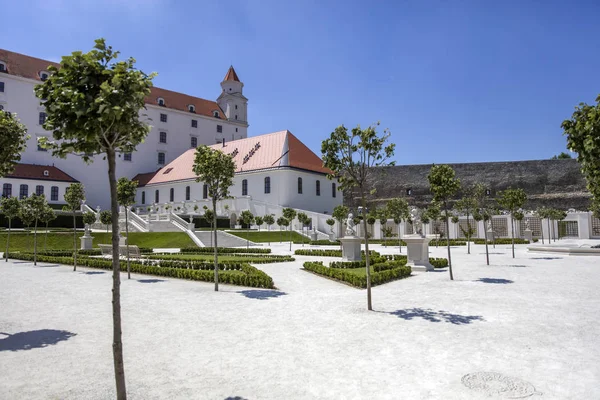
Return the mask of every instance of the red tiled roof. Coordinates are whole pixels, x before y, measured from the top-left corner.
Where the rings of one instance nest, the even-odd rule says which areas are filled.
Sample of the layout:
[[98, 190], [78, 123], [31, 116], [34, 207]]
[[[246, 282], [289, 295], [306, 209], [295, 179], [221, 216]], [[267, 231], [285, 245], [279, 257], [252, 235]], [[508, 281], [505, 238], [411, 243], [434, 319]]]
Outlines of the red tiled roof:
[[[53, 166], [48, 166], [29, 164], [16, 164], [13, 173], [6, 175], [6, 178], [21, 179], [30, 179], [50, 181], [54, 181], [71, 182], [76, 183], [78, 181], [58, 168]], [[44, 175], [44, 171], [48, 171], [48, 175]]]
[[[206, 116], [213, 117], [213, 111], [219, 111], [221, 117], [225, 115], [223, 111], [215, 101], [200, 98], [152, 86], [150, 95], [146, 99], [147, 104], [158, 105], [157, 99], [160, 97], [164, 99], [165, 103], [165, 108], [189, 112], [188, 105], [194, 105], [195, 109], [195, 114]], [[36, 80], [41, 82], [39, 75], [39, 71], [47, 71], [50, 65], [61, 67], [58, 63], [40, 59], [2, 49], [0, 49], [0, 61], [5, 63], [8, 74]], [[236, 81], [238, 76], [233, 71]]]
[[132, 180], [133, 181], [138, 181], [138, 187], [140, 187], [145, 186], [160, 169], [154, 172], [144, 173], [137, 174]]
[[237, 74], [234, 69], [231, 65], [224, 79], [224, 81], [235, 81], [240, 82], [240, 81]]
[[[216, 144], [209, 147], [232, 154], [236, 167], [236, 173], [283, 167], [291, 167], [326, 174], [330, 172], [328, 169], [324, 168], [321, 159], [302, 143], [288, 130], [228, 142], [224, 144]], [[192, 169], [195, 157], [195, 149], [190, 149], [154, 174], [147, 184], [151, 185], [183, 180], [189, 180], [197, 178]]]

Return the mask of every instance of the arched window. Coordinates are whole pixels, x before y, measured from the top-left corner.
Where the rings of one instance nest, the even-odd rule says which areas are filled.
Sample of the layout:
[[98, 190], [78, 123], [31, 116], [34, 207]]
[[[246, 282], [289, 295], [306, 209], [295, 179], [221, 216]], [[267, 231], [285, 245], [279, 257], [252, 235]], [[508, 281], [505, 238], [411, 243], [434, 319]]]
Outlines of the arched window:
[[264, 193], [266, 194], [270, 194], [271, 190], [271, 184], [270, 177], [265, 177], [264, 180]]
[[336, 188], [336, 184], [334, 183], [332, 183], [332, 197], [335, 198], [336, 198], [336, 192], [337, 192]]
[[155, 190], [155, 203], [159, 203], [159, 190]]
[[195, 113], [195, 106], [193, 105], [189, 105], [188, 108], [189, 112], [194, 113]]
[[20, 186], [20, 191], [19, 195], [20, 199], [23, 199], [28, 197], [28, 185], [24, 184], [23, 184], [21, 185]]
[[51, 189], [51, 201], [58, 201], [59, 199], [59, 187], [55, 186], [52, 186]]
[[190, 186], [186, 186], [185, 193], [186, 193], [185, 195], [186, 201], [189, 201], [191, 198], [191, 188]]
[[170, 202], [174, 202], [174, 188], [171, 188], [170, 191]]
[[214, 111], [213, 114], [213, 115], [215, 118], [219, 118], [219, 113], [218, 111]]
[[159, 135], [159, 142], [162, 143], [167, 143], [167, 133], [165, 132], [160, 132]]
[[158, 105], [161, 106], [165, 106], [165, 102], [164, 99], [159, 97], [157, 100]]
[[46, 121], [47, 117], [47, 114], [44, 112], [40, 112], [39, 115], [39, 125], [43, 125]]
[[146, 201], [145, 191], [142, 191], [141, 196], [141, 204], [144, 205]]
[[320, 196], [321, 192], [320, 180], [317, 180], [316, 183], [316, 196]]
[[0, 72], [6, 72], [6, 64], [5, 66], [4, 62], [0, 62]]
[[40, 78], [42, 81], [46, 81], [48, 79], [49, 75], [49, 73], [45, 71], [41, 71], [39, 74]]
[[37, 185], [36, 188], [36, 195], [41, 196], [39, 195], [44, 195], [44, 186], [42, 185]]
[[12, 196], [12, 184], [8, 183], [4, 183], [3, 186], [2, 197], [6, 197], [7, 198]]
[[247, 179], [244, 179], [242, 182], [242, 195], [244, 196], [248, 195], [248, 183]]
[[205, 184], [203, 186], [203, 199], [208, 199], [208, 186], [209, 185]]
[[303, 192], [302, 182], [302, 178], [300, 176], [297, 180], [297, 184], [298, 194], [302, 194]]

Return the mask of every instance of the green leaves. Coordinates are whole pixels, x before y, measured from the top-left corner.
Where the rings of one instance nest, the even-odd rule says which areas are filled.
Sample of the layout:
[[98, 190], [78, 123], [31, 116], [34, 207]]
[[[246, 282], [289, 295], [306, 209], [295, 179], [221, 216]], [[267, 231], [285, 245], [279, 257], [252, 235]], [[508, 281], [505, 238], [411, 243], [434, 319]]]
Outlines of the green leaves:
[[81, 202], [85, 200], [85, 193], [83, 185], [80, 183], [73, 183], [66, 189], [65, 193], [64, 198], [67, 204], [66, 209], [69, 211], [74, 212], [79, 210], [81, 206]]
[[460, 188], [460, 180], [456, 178], [454, 170], [448, 165], [433, 165], [428, 176], [428, 180], [430, 185], [430, 190], [434, 196], [434, 200], [446, 203]]
[[288, 221], [288, 225], [284, 225], [287, 226], [293, 221], [293, 220], [296, 216], [297, 212], [292, 208], [284, 208], [282, 211], [283, 217]]
[[498, 200], [498, 204], [512, 214], [514, 214], [518, 209], [522, 208], [525, 204], [527, 200], [527, 196], [524, 190], [519, 188], [517, 189], [511, 189], [513, 188], [501, 191]]
[[582, 103], [577, 107], [570, 120], [566, 120], [562, 122], [561, 126], [567, 138], [567, 148], [572, 151], [577, 153], [577, 159], [581, 166], [581, 170], [587, 181], [587, 187], [592, 195], [592, 203], [591, 208], [595, 216], [600, 218], [600, 94], [596, 99], [596, 105], [589, 105]]
[[0, 213], [4, 215], [9, 220], [13, 219], [19, 216], [21, 204], [20, 200], [16, 197], [2, 197], [0, 200]]
[[387, 202], [386, 207], [387, 213], [389, 217], [393, 219], [396, 224], [399, 224], [403, 220], [408, 220], [410, 217], [410, 212], [408, 203], [406, 199], [402, 198], [393, 198]]
[[15, 166], [21, 159], [21, 155], [25, 150], [28, 138], [26, 127], [16, 119], [16, 115], [0, 110], [0, 178], [13, 172]]
[[83, 214], [83, 220], [84, 224], [89, 225], [94, 224], [96, 221], [96, 215], [92, 212], [87, 212]]
[[136, 203], [136, 199], [135, 201], [138, 184], [138, 181], [132, 181], [125, 177], [121, 177], [117, 182], [117, 199], [119, 204], [125, 207], [128, 207]]
[[206, 183], [208, 190], [208, 196], [215, 202], [230, 197], [229, 193], [229, 189], [233, 184], [233, 179], [236, 167], [232, 157], [220, 151], [201, 144], [196, 150], [193, 170], [197, 177], [196, 181]]
[[239, 222], [240, 222], [245, 225], [249, 226], [250, 225], [254, 222], [255, 218], [251, 211], [247, 210], [243, 210], [240, 214], [238, 218]]

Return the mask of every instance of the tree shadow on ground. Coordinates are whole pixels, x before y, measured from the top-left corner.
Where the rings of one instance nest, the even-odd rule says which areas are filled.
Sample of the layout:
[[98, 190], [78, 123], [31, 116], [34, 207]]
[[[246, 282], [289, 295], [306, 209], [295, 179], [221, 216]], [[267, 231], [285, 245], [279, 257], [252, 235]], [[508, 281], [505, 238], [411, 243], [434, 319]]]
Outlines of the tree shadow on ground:
[[514, 283], [514, 281], [506, 279], [498, 278], [480, 278], [474, 282], [478, 282], [495, 284], [507, 284]]
[[[31, 264], [34, 262], [32, 261], [14, 261], [11, 263], [16, 264]], [[9, 259], [10, 261], [10, 258]]]
[[506, 267], [521, 268], [530, 267], [526, 265], [497, 265], [501, 267]]
[[390, 314], [406, 320], [411, 320], [415, 318], [420, 318], [432, 322], [444, 322], [451, 323], [455, 325], [464, 325], [469, 324], [475, 321], [484, 321], [483, 316], [453, 314], [442, 310], [436, 311], [430, 309], [416, 308], [412, 308], [410, 309], [398, 310], [388, 313]]
[[[487, 254], [492, 255], [503, 255], [508, 253], [500, 252], [490, 252]], [[484, 255], [487, 253], [479, 253], [479, 255]]]
[[236, 292], [248, 298], [256, 299], [261, 300], [267, 300], [272, 298], [276, 298], [282, 296], [287, 295], [287, 293], [275, 290], [244, 290]]
[[81, 272], [81, 274], [88, 275], [97, 275], [104, 274], [107, 272], [97, 271], [89, 271], [85, 272]]
[[167, 280], [157, 279], [138, 279], [137, 281], [141, 283], [155, 283], [164, 282]]
[[224, 399], [226, 400], [247, 400], [249, 399], [239, 396], [230, 396], [226, 398]]
[[57, 344], [58, 342], [65, 341], [76, 335], [76, 334], [68, 331], [47, 329], [23, 332], [11, 334], [0, 332], [0, 335], [6, 335], [7, 337], [0, 340], [0, 351], [12, 351], [29, 350], [37, 348], [43, 348], [48, 346]]
[[38, 264], [37, 267], [46, 268], [52, 268], [59, 267], [62, 266], [58, 264], [42, 265]]
[[534, 257], [530, 259], [539, 260], [552, 260], [563, 259], [563, 257]]

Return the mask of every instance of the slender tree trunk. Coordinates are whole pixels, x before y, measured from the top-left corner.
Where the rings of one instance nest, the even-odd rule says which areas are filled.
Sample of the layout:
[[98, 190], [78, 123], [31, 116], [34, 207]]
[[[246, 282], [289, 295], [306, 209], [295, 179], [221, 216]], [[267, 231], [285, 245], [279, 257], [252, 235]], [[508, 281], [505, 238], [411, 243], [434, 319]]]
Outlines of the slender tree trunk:
[[73, 271], [76, 271], [77, 263], [77, 252], [76, 233], [76, 215], [74, 210], [73, 215], [73, 226], [74, 224], [73, 231], [73, 236], [74, 256], [74, 267]]
[[402, 247], [402, 243], [401, 245], [402, 240], [401, 239], [400, 228], [401, 224], [399, 222], [397, 225], [398, 238], [399, 248], [399, 252], [401, 255]]
[[129, 248], [128, 229], [128, 205], [126, 208], [125, 206], [126, 232], [126, 241], [127, 263], [127, 267], [128, 279], [132, 278], [131, 277], [130, 272], [130, 261]]
[[119, 231], [118, 226], [119, 214], [117, 198], [116, 162], [115, 152], [112, 148], [106, 151], [107, 156], [109, 181], [111, 198], [112, 232], [112, 255], [113, 277], [112, 300], [113, 322], [113, 356], [116, 388], [117, 400], [125, 400], [127, 399], [123, 353], [121, 318], [120, 289], [120, 269], [119, 246]]
[[543, 227], [543, 219], [541, 222], [541, 230], [540, 228], [541, 234], [542, 244], [546, 244], [544, 242]]
[[217, 235], [217, 202], [215, 198], [213, 198], [213, 223], [214, 227], [213, 231], [214, 239], [214, 244], [213, 248], [214, 254], [214, 271], [215, 291], [218, 291], [218, 285], [219, 281], [218, 272], [218, 258]]
[[514, 219], [511, 212], [511, 234], [512, 252], [512, 258], [515, 258], [514, 241]]
[[247, 224], [247, 249], [249, 248], [249, 236], [250, 226], [251, 225]]
[[[363, 219], [363, 223], [365, 242], [366, 279], [367, 287], [367, 302], [368, 310], [372, 311], [372, 303], [371, 282], [370, 265], [369, 244], [367, 226], [366, 215]], [[363, 210], [367, 211], [366, 210], [366, 203], [363, 191], [361, 189], [361, 194]]]
[[449, 235], [449, 221], [447, 209], [447, 203], [445, 200], [444, 203], [445, 219], [447, 235], [447, 246], [448, 262], [450, 279], [453, 280], [453, 274], [451, 258], [450, 240]]
[[293, 221], [294, 220], [290, 221], [289, 236], [290, 241], [289, 248], [290, 253], [292, 249], [292, 233]]
[[38, 221], [36, 217], [35, 221], [34, 230], [34, 266], [38, 265], [37, 264], [37, 231]]
[[472, 254], [470, 252], [470, 245], [471, 233], [471, 229], [469, 219], [469, 213], [467, 212], [467, 233], [467, 242], [468, 254]]
[[484, 228], [484, 234], [485, 240], [484, 240], [486, 248], [486, 262], [488, 266], [489, 264], [489, 251], [488, 244], [487, 231], [485, 227], [485, 219], [483, 220]]
[[551, 235], [552, 237], [551, 233], [550, 220], [548, 217], [547, 221], [548, 231], [548, 241], [550, 245], [551, 243]]
[[46, 224], [46, 228], [44, 244], [44, 251], [48, 250], [47, 249], [47, 243], [48, 231], [48, 227], [49, 223], [47, 221]]
[[9, 227], [7, 237], [6, 247], [5, 258], [5, 262], [8, 262], [8, 260], [9, 246], [10, 240], [11, 226], [12, 218], [8, 218]]

